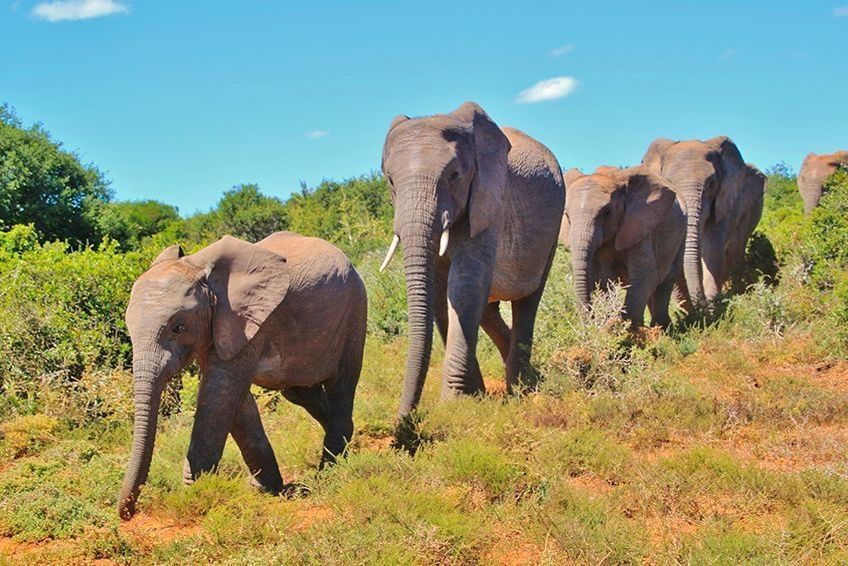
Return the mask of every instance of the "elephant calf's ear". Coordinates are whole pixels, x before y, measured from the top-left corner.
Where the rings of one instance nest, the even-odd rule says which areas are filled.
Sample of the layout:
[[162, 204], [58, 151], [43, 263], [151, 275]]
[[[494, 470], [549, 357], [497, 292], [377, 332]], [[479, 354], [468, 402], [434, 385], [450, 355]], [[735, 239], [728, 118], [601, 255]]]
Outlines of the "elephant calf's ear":
[[271, 314], [284, 299], [289, 287], [290, 272], [284, 257], [256, 244], [248, 243], [226, 235], [220, 240], [188, 258], [194, 264], [201, 268], [208, 266], [207, 283], [214, 296], [212, 337], [217, 355], [223, 360], [229, 360], [239, 353], [255, 335]]
[[180, 245], [171, 245], [161, 252], [151, 263], [150, 268], [165, 261], [174, 261], [178, 260], [184, 256], [184, 252]]
[[622, 221], [615, 238], [615, 248], [620, 251], [628, 248], [636, 244], [649, 235], [665, 217], [676, 199], [676, 193], [656, 175], [639, 173], [631, 176], [627, 185], [626, 203]]

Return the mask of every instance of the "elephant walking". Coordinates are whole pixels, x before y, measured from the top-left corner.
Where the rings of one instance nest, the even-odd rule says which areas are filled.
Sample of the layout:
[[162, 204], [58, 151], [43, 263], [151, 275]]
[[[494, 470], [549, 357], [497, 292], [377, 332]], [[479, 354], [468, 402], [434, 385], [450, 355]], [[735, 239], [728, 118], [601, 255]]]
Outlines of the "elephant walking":
[[668, 179], [685, 200], [687, 211], [687, 229], [683, 265], [685, 281], [690, 300], [697, 306], [703, 305], [716, 297], [726, 276], [726, 247], [737, 199], [745, 183], [747, 172], [745, 163], [735, 143], [729, 137], [721, 136], [705, 141], [696, 140], [676, 141], [661, 138], [654, 141], [641, 161], [652, 172]]
[[575, 168], [566, 172], [566, 208], [561, 227], [561, 241], [571, 249], [575, 286], [579, 303], [585, 310], [591, 305], [591, 293], [597, 281], [603, 288], [614, 279], [628, 285], [625, 300], [625, 314], [634, 327], [643, 325], [645, 307], [649, 306], [653, 323], [666, 328], [670, 323], [669, 302], [681, 268], [687, 223], [685, 202], [668, 181], [649, 172], [644, 166], [621, 169], [600, 166], [593, 174], [585, 175]]
[[[399, 242], [403, 242], [409, 319], [409, 347], [399, 414], [406, 417], [419, 403], [429, 362], [434, 318], [446, 346], [442, 391], [442, 397], [485, 392], [476, 354], [478, 327], [482, 326], [498, 348], [506, 367], [506, 379], [509, 392], [530, 379], [530, 352], [536, 313], [553, 257], [564, 203], [564, 186], [558, 161], [544, 145], [516, 129], [498, 127], [480, 106], [469, 101], [449, 114], [417, 118], [398, 116], [391, 125], [384, 144], [382, 168], [390, 186], [394, 207], [394, 238], [383, 266], [387, 265]], [[502, 320], [498, 306], [501, 301], [512, 302], [512, 329]]]
[[823, 185], [826, 179], [835, 172], [840, 165], [848, 167], [848, 151], [838, 151], [834, 153], [817, 155], [813, 153], [808, 154], [804, 160], [797, 179], [798, 188], [804, 203], [805, 213], [809, 214], [818, 204], [823, 192]]
[[132, 339], [135, 415], [132, 451], [117, 505], [122, 519], [133, 516], [140, 488], [146, 481], [152, 457], [161, 395], [166, 383], [194, 359], [202, 371], [194, 422], [183, 477], [188, 482], [218, 466], [228, 433], [233, 435], [257, 487], [276, 493], [284, 486], [274, 454], [263, 427], [250, 384], [280, 391], [289, 401], [302, 406], [324, 427], [322, 466], [344, 453], [353, 431], [352, 415], [354, 396], [361, 368], [366, 329], [367, 301], [364, 284], [344, 254], [326, 241], [281, 231], [254, 245], [228, 236], [192, 255], [184, 256], [180, 246], [167, 247], [134, 284], [125, 319]]

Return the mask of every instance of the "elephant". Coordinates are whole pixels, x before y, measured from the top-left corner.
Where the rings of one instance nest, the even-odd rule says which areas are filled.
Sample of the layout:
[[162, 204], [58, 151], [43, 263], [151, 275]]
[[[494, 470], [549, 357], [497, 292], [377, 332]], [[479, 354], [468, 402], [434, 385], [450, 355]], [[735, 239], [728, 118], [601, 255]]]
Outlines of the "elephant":
[[704, 141], [698, 140], [674, 141], [663, 138], [655, 140], [644, 155], [642, 162], [652, 172], [667, 179], [684, 198], [687, 210], [687, 233], [684, 251], [683, 272], [690, 301], [698, 308], [713, 302], [718, 293], [725, 275], [725, 252], [729, 229], [729, 219], [733, 212], [736, 200], [745, 182], [746, 168], [740, 152], [735, 143], [725, 135]]
[[730, 217], [728, 227], [728, 236], [726, 240], [725, 261], [725, 266], [722, 272], [723, 278], [716, 282], [720, 290], [723, 285], [726, 277], [743, 263], [748, 240], [753, 233], [762, 215], [767, 178], [757, 167], [751, 164], [746, 164], [746, 174], [743, 188], [736, 200], [733, 212]]
[[364, 284], [344, 253], [325, 241], [288, 232], [278, 232], [255, 244], [227, 236], [189, 256], [177, 244], [166, 248], [134, 283], [126, 313], [126, 321], [132, 342], [135, 414], [131, 455], [118, 499], [118, 511], [123, 520], [133, 517], [141, 486], [145, 484], [151, 463], [162, 391], [167, 382], [193, 360], [198, 361], [201, 377], [191, 438], [183, 471], [184, 482], [191, 483], [199, 474], [214, 470], [219, 463], [228, 433], [233, 437], [247, 465], [254, 487], [278, 494], [284, 487], [273, 450], [263, 428], [257, 404], [250, 390], [251, 384], [281, 392], [288, 400], [303, 407], [325, 429], [321, 467], [344, 454], [353, 432], [352, 414], [355, 391], [360, 374], [366, 329], [367, 301]]
[[561, 242], [571, 249], [575, 288], [580, 305], [586, 311], [590, 308], [592, 291], [597, 281], [603, 288], [614, 279], [628, 285], [625, 298], [625, 316], [635, 328], [643, 325], [645, 308], [649, 306], [653, 323], [665, 328], [670, 324], [669, 305], [673, 290], [681, 269], [687, 224], [686, 206], [682, 195], [678, 195], [670, 182], [652, 173], [642, 166], [623, 169], [603, 166], [587, 176], [575, 168], [566, 172], [566, 205], [561, 228]]
[[[539, 142], [519, 130], [499, 127], [479, 105], [468, 101], [450, 113], [417, 118], [400, 115], [392, 121], [383, 146], [382, 169], [389, 185], [394, 209], [394, 237], [381, 268], [385, 268], [402, 241], [408, 306], [409, 344], [399, 414], [402, 420], [414, 410], [420, 399], [429, 363], [434, 319], [445, 345], [442, 398], [486, 392], [476, 355], [479, 326], [492, 338], [505, 364], [507, 390], [512, 394], [534, 380], [530, 358], [535, 317], [553, 257], [565, 198], [561, 170], [555, 156]], [[498, 310], [500, 301], [511, 301], [512, 327], [507, 326]]]
[[822, 195], [823, 185], [826, 179], [835, 172], [840, 165], [848, 167], [848, 151], [838, 151], [831, 154], [821, 154], [809, 153], [804, 160], [797, 179], [798, 188], [804, 203], [804, 210], [807, 215], [817, 206]]

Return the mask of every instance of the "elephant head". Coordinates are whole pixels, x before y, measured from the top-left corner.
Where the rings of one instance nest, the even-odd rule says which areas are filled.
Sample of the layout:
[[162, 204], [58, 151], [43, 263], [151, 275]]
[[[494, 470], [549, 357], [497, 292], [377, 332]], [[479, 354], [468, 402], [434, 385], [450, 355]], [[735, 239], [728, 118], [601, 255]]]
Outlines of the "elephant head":
[[126, 313], [126, 321], [132, 342], [135, 415], [132, 450], [118, 502], [119, 515], [126, 520], [133, 515], [140, 487], [146, 481], [151, 461], [162, 392], [167, 382], [195, 358], [204, 366], [211, 355], [224, 362], [238, 356], [255, 335], [264, 321], [281, 302], [288, 288], [289, 274], [284, 258], [262, 247], [227, 236], [197, 253], [186, 257], [177, 245], [166, 248], [134, 284]]
[[609, 252], [610, 264], [612, 255], [632, 247], [651, 234], [668, 213], [678, 196], [667, 181], [641, 167], [636, 167], [622, 170], [606, 167], [601, 167], [590, 175], [572, 175], [568, 187], [565, 217], [571, 251], [576, 292], [581, 306], [588, 311], [591, 301], [591, 293], [596, 281], [599, 251], [604, 248]]
[[688, 211], [687, 232], [684, 253], [684, 274], [693, 304], [703, 304], [706, 299], [704, 291], [701, 244], [704, 227], [710, 221], [718, 223], [727, 218], [733, 210], [736, 199], [743, 187], [746, 175], [745, 163], [736, 145], [725, 135], [705, 141], [691, 140], [676, 142], [662, 138], [655, 140], [648, 149], [641, 162], [653, 172], [670, 181], [683, 197]]
[[814, 153], [806, 155], [797, 179], [798, 188], [804, 203], [805, 213], [809, 214], [817, 205], [822, 195], [823, 185], [826, 179], [835, 172], [840, 165], [848, 166], [848, 151], [839, 151], [834, 153], [818, 155]]
[[500, 228], [500, 205], [507, 178], [507, 156], [511, 145], [503, 133], [478, 104], [466, 102], [450, 114], [418, 118], [396, 117], [390, 127], [383, 149], [382, 169], [390, 186], [394, 207], [394, 238], [383, 265], [387, 265], [399, 241], [403, 243], [409, 320], [409, 347], [400, 410], [401, 416], [408, 414], [419, 401], [428, 365], [433, 333], [433, 281], [436, 253], [441, 256], [449, 252], [450, 235], [460, 231], [473, 239], [491, 227]]

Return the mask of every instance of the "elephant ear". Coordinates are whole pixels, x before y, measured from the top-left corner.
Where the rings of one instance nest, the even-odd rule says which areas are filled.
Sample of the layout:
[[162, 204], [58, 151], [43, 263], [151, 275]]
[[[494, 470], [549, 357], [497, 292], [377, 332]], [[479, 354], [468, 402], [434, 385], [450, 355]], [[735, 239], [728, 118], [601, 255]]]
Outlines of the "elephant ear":
[[389, 146], [388, 140], [390, 136], [392, 131], [397, 125], [410, 119], [408, 115], [396, 115], [392, 121], [386, 135], [386, 140], [384, 144], [382, 156], [381, 169], [385, 170], [384, 166], [386, 159]]
[[469, 199], [468, 210], [471, 239], [486, 230], [499, 213], [503, 196], [506, 190], [508, 162], [508, 154], [511, 148], [510, 142], [505, 135], [480, 106], [472, 102], [466, 102], [453, 112], [452, 116], [471, 125], [473, 133], [475, 156], [477, 170], [472, 182]]
[[667, 148], [674, 144], [672, 140], [665, 138], [658, 138], [651, 143], [651, 144], [642, 159], [642, 163], [654, 172], [661, 172], [662, 166], [662, 157]]
[[666, 216], [678, 196], [666, 180], [645, 170], [630, 174], [627, 178], [625, 204], [625, 209], [621, 223], [615, 237], [615, 248], [620, 251], [628, 248], [636, 244], [649, 235]]
[[566, 186], [566, 190], [578, 179], [584, 176], [583, 172], [578, 168], [571, 168], [563, 173], [563, 178]]
[[184, 257], [184, 252], [180, 245], [171, 245], [166, 248], [151, 262], [150, 267], [152, 267], [160, 263], [167, 261], [175, 261]]
[[239, 353], [255, 335], [264, 322], [283, 300], [289, 288], [290, 272], [284, 257], [256, 244], [251, 244], [230, 236], [224, 236], [221, 240], [186, 258], [192, 264], [205, 271], [207, 284], [214, 298], [212, 330], [213, 343], [217, 354], [222, 360], [229, 360]]
[[715, 215], [716, 221], [720, 221], [729, 216], [733, 209], [737, 199], [743, 189], [746, 180], [747, 172], [746, 165], [736, 144], [726, 136], [721, 136], [708, 141], [720, 148], [721, 164], [720, 189], [716, 199]]

